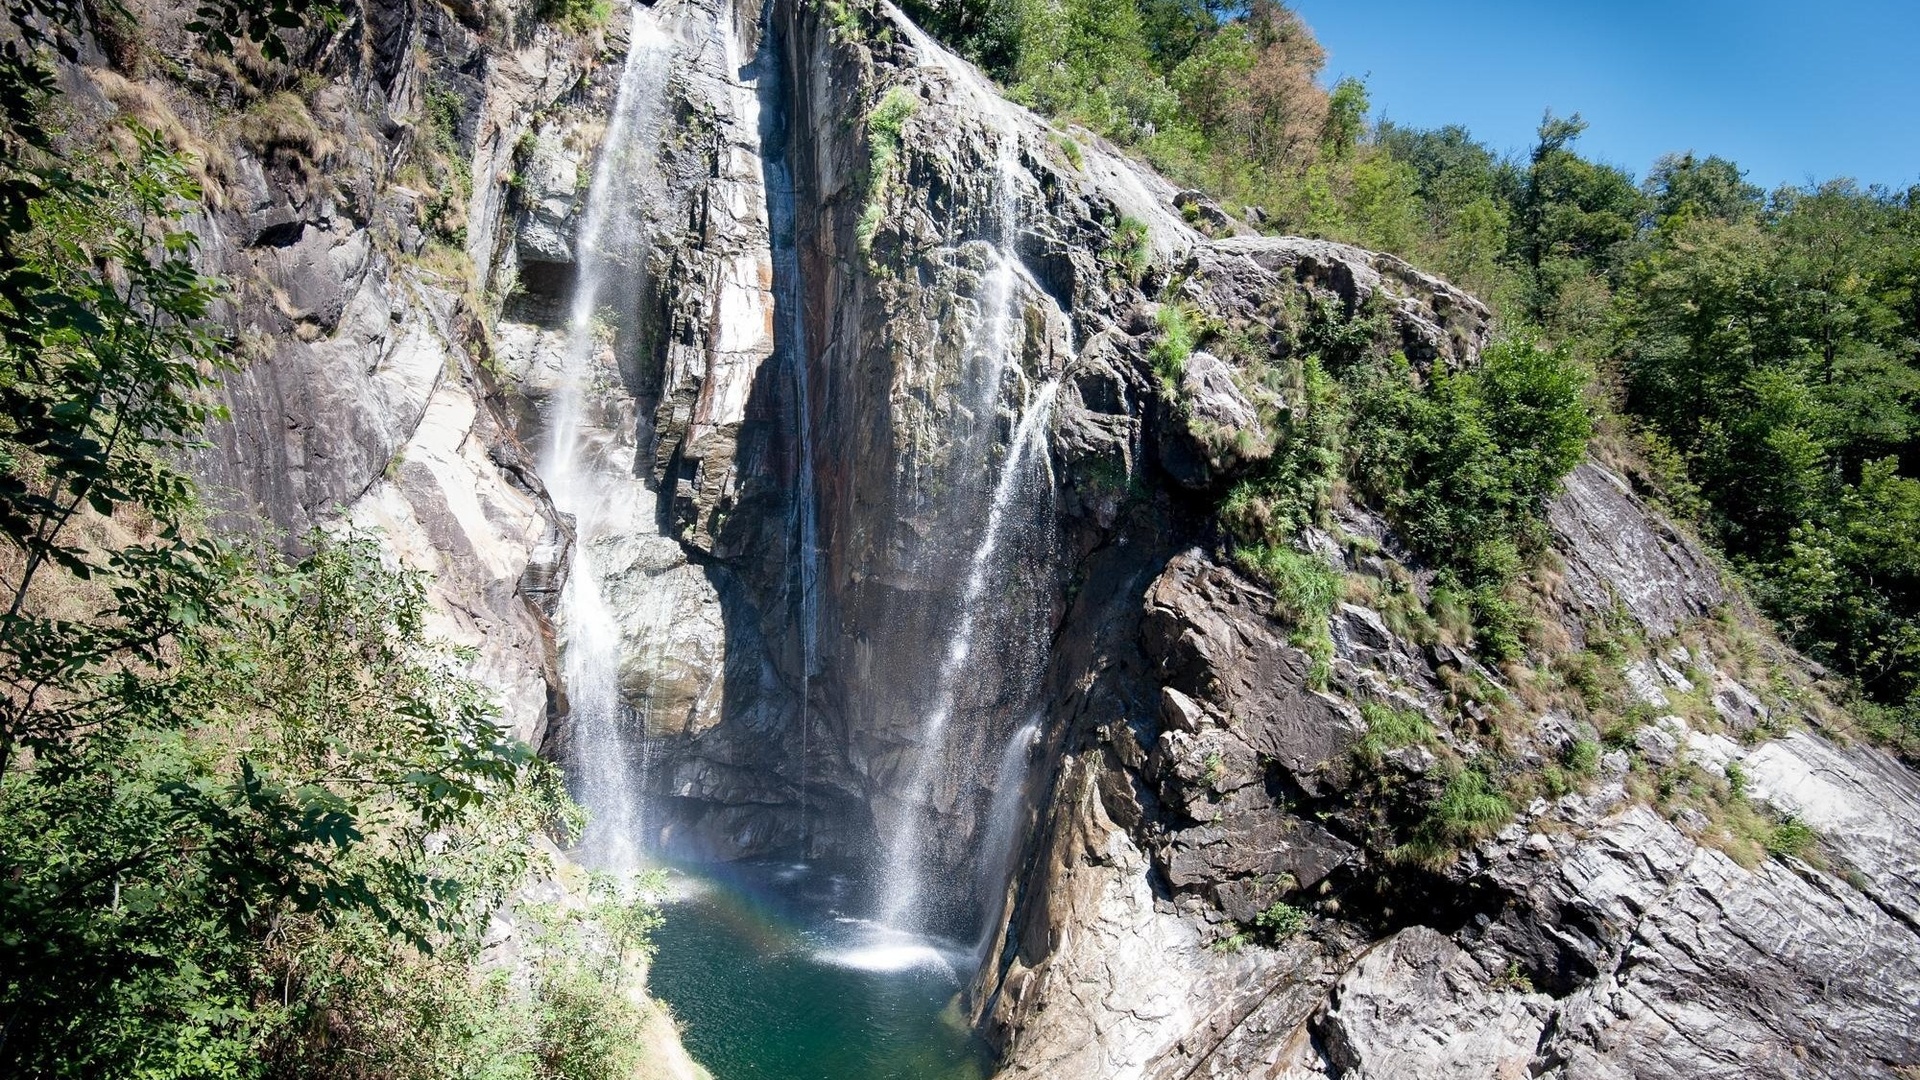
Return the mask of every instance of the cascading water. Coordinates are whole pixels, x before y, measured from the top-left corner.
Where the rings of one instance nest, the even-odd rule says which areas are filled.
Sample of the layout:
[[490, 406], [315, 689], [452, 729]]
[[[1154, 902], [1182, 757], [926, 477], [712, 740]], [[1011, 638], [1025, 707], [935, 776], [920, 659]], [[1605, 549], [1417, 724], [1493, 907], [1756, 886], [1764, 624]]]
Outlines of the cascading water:
[[[979, 888], [983, 898], [990, 901], [1005, 891], [1012, 864], [1033, 750], [1039, 741], [1042, 728], [1040, 716], [1036, 715], [1021, 726], [1006, 741], [994, 776], [993, 795], [987, 819], [988, 827], [982, 847]], [[995, 935], [997, 924], [989, 922], [982, 928], [981, 937], [975, 948], [975, 955], [984, 959]]]
[[[1002, 402], [1010, 391], [1019, 395], [1017, 415], [966, 571], [905, 780], [894, 796], [903, 808], [890, 837], [880, 883], [879, 923], [897, 931], [930, 929], [928, 888], [950, 868], [935, 864], [926, 831], [933, 824], [926, 810], [946, 786], [949, 799], [971, 799], [971, 788], [989, 784], [992, 800], [998, 803], [1009, 786], [1019, 788], [1025, 773], [1008, 778], [1003, 768], [989, 775], [982, 757], [992, 732], [953, 730], [957, 713], [982, 708], [981, 725], [995, 724], [994, 708], [1021, 707], [1038, 666], [1029, 655], [1033, 628], [1016, 625], [1022, 614], [989, 601], [989, 590], [1010, 587], [1010, 565], [1022, 554], [1010, 550], [1009, 540], [1026, 539], [1051, 528], [1052, 473], [1047, 441], [1057, 384], [1050, 382], [1035, 389], [1018, 363], [1022, 270], [1018, 254], [1019, 170], [1017, 138], [1009, 128], [996, 145], [996, 249], [981, 291], [981, 310], [970, 352], [975, 392], [970, 415], [988, 421], [956, 439], [989, 472]], [[992, 890], [984, 877], [997, 876], [1012, 836], [995, 836], [991, 824], [973, 848], [983, 880], [950, 882], [962, 896], [976, 883], [983, 898]], [[1000, 642], [995, 660], [998, 686], [982, 687], [975, 650], [984, 631]]]
[[636, 838], [644, 834], [644, 761], [644, 732], [629, 736], [633, 718], [620, 693], [620, 629], [607, 601], [598, 549], [613, 527], [606, 478], [630, 473], [631, 463], [608, 459], [616, 448], [586, 434], [596, 381], [611, 372], [601, 362], [603, 293], [610, 277], [635, 264], [645, 241], [633, 212], [637, 185], [645, 181], [648, 148], [661, 118], [671, 39], [648, 9], [636, 3], [615, 102], [596, 163], [576, 239], [575, 279], [558, 382], [549, 404], [547, 441], [539, 471], [556, 508], [574, 519], [575, 539], [570, 573], [560, 601], [563, 662], [570, 707], [570, 771], [579, 799], [593, 811], [581, 848], [590, 862], [616, 869], [631, 869], [640, 858]]
[[[958, 705], [959, 684], [974, 656], [983, 598], [1001, 566], [999, 555], [1009, 530], [1009, 517], [1031, 507], [1035, 495], [1052, 493], [1052, 481], [1046, 441], [1058, 384], [1050, 381], [1034, 393], [1023, 410], [996, 486], [981, 539], [972, 556], [957, 623], [947, 643], [936, 681], [933, 707], [924, 724], [915, 764], [901, 797], [911, 805], [926, 801], [938, 771], [952, 767], [948, 751], [948, 728]], [[882, 924], [895, 927], [912, 924], [928, 878], [920, 815], [908, 813], [892, 839], [883, 887]]]

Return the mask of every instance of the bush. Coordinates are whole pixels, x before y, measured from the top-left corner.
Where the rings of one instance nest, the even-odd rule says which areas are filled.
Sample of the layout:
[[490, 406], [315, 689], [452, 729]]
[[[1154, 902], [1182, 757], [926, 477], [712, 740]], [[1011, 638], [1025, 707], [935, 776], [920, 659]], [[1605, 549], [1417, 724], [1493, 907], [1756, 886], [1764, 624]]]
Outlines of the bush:
[[1775, 826], [1765, 840], [1765, 847], [1768, 853], [1779, 858], [1803, 858], [1810, 853], [1817, 841], [1817, 834], [1808, 826], [1795, 817], [1790, 817]]
[[[1127, 284], [1138, 284], [1150, 268], [1151, 252], [1150, 234], [1147, 225], [1138, 219], [1123, 216], [1115, 228], [1104, 255]], [[1069, 141], [1069, 156], [1074, 160], [1076, 168], [1080, 167], [1080, 151], [1078, 145]]]
[[1236, 556], [1245, 568], [1273, 589], [1276, 614], [1295, 625], [1311, 625], [1328, 617], [1341, 598], [1342, 578], [1327, 562], [1318, 556], [1279, 546], [1253, 546], [1236, 550]]
[[1192, 308], [1180, 301], [1161, 305], [1154, 315], [1162, 334], [1149, 351], [1155, 370], [1169, 396], [1178, 398], [1186, 364], [1198, 340], [1197, 314]]
[[1411, 853], [1422, 861], [1435, 864], [1460, 847], [1490, 836], [1512, 818], [1513, 810], [1509, 800], [1485, 773], [1476, 768], [1466, 768], [1454, 774], [1415, 832]]
[[1342, 448], [1349, 422], [1339, 387], [1316, 358], [1308, 357], [1298, 365], [1298, 401], [1267, 441], [1276, 447], [1256, 471], [1236, 484], [1221, 505], [1219, 515], [1239, 545], [1251, 547], [1287, 543], [1318, 518], [1328, 502], [1343, 465]]
[[1306, 926], [1307, 912], [1283, 901], [1277, 901], [1255, 915], [1255, 926], [1274, 944], [1298, 934]]
[[1348, 377], [1354, 398], [1353, 463], [1360, 484], [1381, 502], [1405, 539], [1420, 554], [1434, 561], [1465, 596], [1479, 650], [1493, 659], [1511, 659], [1520, 655], [1527, 623], [1503, 593], [1526, 561], [1521, 552], [1544, 548], [1542, 513], [1562, 476], [1582, 458], [1592, 425], [1583, 399], [1586, 373], [1562, 354], [1541, 350], [1529, 342], [1509, 339], [1489, 348], [1481, 370], [1454, 375], [1436, 369], [1425, 391], [1404, 358], [1356, 366]]
[[1561, 762], [1566, 769], [1580, 777], [1591, 777], [1597, 770], [1601, 749], [1598, 743], [1589, 740], [1581, 739], [1569, 743], [1562, 751]]
[[869, 114], [867, 124], [870, 153], [869, 183], [873, 186], [881, 184], [898, 153], [905, 125], [918, 109], [919, 100], [911, 90], [902, 86], [893, 86], [884, 93]]
[[856, 228], [856, 237], [861, 253], [869, 255], [885, 213], [884, 205], [891, 183], [893, 166], [901, 148], [905, 124], [917, 110], [920, 100], [906, 87], [895, 86], [885, 92], [868, 115], [869, 168], [867, 182], [867, 200]]
[[605, 26], [612, 17], [612, 5], [610, 0], [539, 0], [535, 11], [539, 19], [575, 32], [583, 32]]

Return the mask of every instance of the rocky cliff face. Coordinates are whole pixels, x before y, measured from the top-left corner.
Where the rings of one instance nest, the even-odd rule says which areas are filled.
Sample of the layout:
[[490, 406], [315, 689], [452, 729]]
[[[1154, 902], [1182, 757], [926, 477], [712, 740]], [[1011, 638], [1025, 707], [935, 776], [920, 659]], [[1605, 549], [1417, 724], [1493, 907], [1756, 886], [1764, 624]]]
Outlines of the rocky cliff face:
[[[1443, 640], [1427, 644], [1383, 613], [1396, 589], [1423, 596], [1430, 577], [1367, 506], [1349, 501], [1311, 546], [1356, 585], [1333, 616], [1331, 675], [1320, 681], [1268, 592], [1221, 557], [1204, 509], [1243, 464], [1217, 435], [1254, 419], [1242, 358], [1196, 354], [1176, 389], [1153, 377], [1151, 304], [1175, 296], [1207, 318], [1278, 341], [1301, 306], [1380, 313], [1386, 342], [1420, 365], [1473, 365], [1488, 329], [1480, 303], [1394, 259], [1324, 242], [1202, 234], [1179, 208], [1198, 203], [1079, 132], [1055, 130], [1012, 107], [888, 8], [851, 20], [777, 8], [795, 78], [797, 182], [821, 223], [801, 246], [816, 408], [830, 618], [822, 655], [827, 694], [862, 693], [834, 717], [884, 835], [890, 744], [913, 736], [892, 726], [867, 672], [911, 668], [924, 632], [897, 628], [901, 600], [944, 587], [916, 556], [941, 532], [942, 408], [956, 408], [960, 341], [997, 248], [1008, 144], [1017, 156], [1019, 364], [1025, 380], [1060, 384], [1052, 425], [1059, 561], [1024, 585], [1049, 597], [1049, 664], [1041, 682], [1049, 754], [998, 952], [975, 989], [984, 1028], [1004, 1046], [1007, 1076], [1890, 1075], [1914, 1061], [1915, 927], [1898, 895], [1914, 883], [1898, 859], [1916, 778], [1880, 753], [1828, 734], [1802, 667], [1765, 646], [1728, 647], [1724, 621], [1743, 619], [1710, 560], [1599, 463], [1577, 469], [1551, 508], [1555, 570], [1535, 586], [1560, 634], [1544, 652], [1634, 643], [1605, 655], [1622, 710], [1643, 721], [1612, 731], [1588, 781], [1542, 792], [1498, 836], [1431, 864], [1381, 846], [1397, 795], [1441, 783], [1435, 753], [1414, 745], [1369, 756], [1367, 704], [1423, 716], [1439, 732], [1436, 752], [1474, 759], [1496, 744], [1544, 769], [1603, 733]], [[1681, 790], [1733, 790], [1816, 830], [1815, 848], [1757, 861]], [[873, 182], [873, 115], [895, 86], [912, 95], [895, 184]], [[1306, 930], [1273, 944], [1241, 944], [1241, 931], [1278, 900], [1304, 911]], [[972, 829], [964, 798], [947, 791], [930, 800], [960, 839]], [[1126, 266], [1135, 221], [1146, 226], [1144, 274]], [[850, 115], [870, 117], [864, 140], [847, 133]]]
[[245, 50], [236, 61], [211, 62], [191, 49], [187, 8], [159, 3], [129, 5], [149, 56], [192, 57], [160, 74], [115, 70], [112, 41], [69, 74], [69, 98], [87, 118], [127, 115], [198, 158], [208, 194], [206, 211], [193, 223], [204, 268], [234, 283], [226, 314], [249, 362], [225, 387], [231, 422], [217, 429], [197, 468], [229, 525], [263, 530], [296, 548], [307, 530], [349, 523], [383, 530], [400, 560], [432, 574], [437, 634], [477, 650], [476, 673], [499, 691], [507, 719], [523, 738], [540, 739], [554, 688], [547, 600], [564, 570], [568, 531], [546, 503], [496, 377], [482, 296], [472, 287], [460, 239], [483, 259], [498, 241], [512, 150], [529, 120], [569, 91], [594, 60], [595, 45], [506, 8], [455, 8], [396, 0], [349, 6], [339, 24], [294, 43], [294, 60], [272, 64]]
[[[888, 6], [659, 0], [641, 20], [619, 15], [598, 47], [512, 10], [369, 0], [305, 55], [318, 87], [262, 67], [156, 90], [99, 68], [74, 87], [93, 107], [167, 119], [209, 153], [223, 201], [198, 224], [209, 266], [243, 281], [232, 315], [256, 354], [228, 389], [234, 417], [202, 464], [237, 521], [380, 526], [400, 559], [434, 573], [441, 632], [471, 645], [521, 733], [565, 755], [571, 731], [551, 615], [575, 537], [534, 472], [558, 384], [582, 212], [631, 28], [645, 26], [660, 76], [641, 197], [619, 209], [634, 240], [609, 290], [585, 425], [608, 510], [592, 542], [618, 629], [628, 748], [649, 797], [648, 843], [700, 857], [904, 851], [938, 887], [928, 907], [996, 943], [969, 999], [1011, 1076], [1893, 1076], [1920, 1060], [1920, 782], [1899, 763], [1837, 735], [1804, 666], [1751, 632], [1711, 561], [1598, 461], [1579, 467], [1549, 511], [1555, 559], [1535, 583], [1548, 656], [1588, 657], [1564, 678], [1612, 702], [1589, 710], [1407, 623], [1434, 581], [1373, 508], [1342, 499], [1308, 546], [1348, 583], [1325, 659], [1302, 648], [1270, 591], [1229, 560], [1212, 514], [1224, 490], [1265, 452], [1262, 415], [1298, 404], [1250, 372], [1293, 355], [1308, 314], [1376, 319], [1378, 341], [1424, 368], [1474, 365], [1490, 329], [1482, 304], [1394, 258], [1322, 241], [1257, 236], [1082, 131], [1058, 129], [1012, 105]], [[1556, 777], [1498, 833], [1439, 860], [1398, 845], [1453, 763], [1497, 760]], [[1172, 385], [1153, 366], [1157, 307], [1177, 301], [1259, 348], [1196, 352]], [[1729, 830], [1753, 802], [1812, 831], [1771, 858]], [[1377, 708], [1415, 716], [1431, 737], [1385, 747], [1367, 741]], [[1293, 932], [1258, 938], [1247, 927], [1280, 903], [1302, 913]], [[1004, 892], [980, 853], [1010, 838], [1015, 871]], [[1006, 749], [1029, 718], [1042, 733], [1031, 764]], [[209, 142], [217, 107], [253, 118]], [[164, 44], [183, 19], [146, 12]]]

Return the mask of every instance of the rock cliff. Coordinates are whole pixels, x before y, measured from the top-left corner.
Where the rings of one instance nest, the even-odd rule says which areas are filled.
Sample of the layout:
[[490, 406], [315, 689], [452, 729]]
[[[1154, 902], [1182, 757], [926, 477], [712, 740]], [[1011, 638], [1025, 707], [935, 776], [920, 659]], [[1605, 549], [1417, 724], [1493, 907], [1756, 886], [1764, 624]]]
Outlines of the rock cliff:
[[[1529, 647], [1551, 684], [1485, 664], [1465, 643], [1417, 624], [1435, 581], [1376, 508], [1342, 495], [1305, 543], [1344, 583], [1321, 656], [1264, 585], [1232, 560], [1214, 513], [1232, 481], [1274, 450], [1262, 419], [1301, 404], [1253, 372], [1296, 356], [1314, 318], [1355, 326], [1423, 372], [1474, 367], [1491, 331], [1482, 303], [1395, 258], [1321, 240], [1256, 236], [1086, 132], [1035, 118], [885, 4], [662, 0], [589, 41], [513, 7], [365, 0], [302, 54], [317, 83], [265, 65], [143, 84], [98, 64], [72, 84], [89, 109], [131, 112], [205, 153], [220, 200], [196, 225], [207, 266], [240, 282], [229, 312], [253, 354], [226, 392], [233, 415], [199, 465], [233, 520], [282, 532], [348, 521], [383, 529], [399, 559], [433, 573], [440, 632], [471, 646], [519, 732], [565, 757], [572, 735], [552, 616], [577, 537], [535, 471], [560, 383], [584, 206], [628, 47], [645, 45], [658, 81], [618, 265], [598, 320], [585, 428], [605, 509], [590, 541], [617, 629], [625, 743], [648, 799], [647, 843], [694, 857], [899, 854], [937, 888], [917, 898], [937, 919], [995, 943], [968, 999], [1010, 1077], [1622, 1076], [1900, 1076], [1920, 1060], [1920, 783], [1900, 762], [1847, 739], [1813, 672], [1758, 631], [1710, 557], [1598, 460], [1575, 469], [1548, 511], [1553, 554], [1530, 585], [1546, 632]], [[1442, 857], [1406, 842], [1459, 763], [1544, 778], [1503, 828]], [[1176, 304], [1252, 346], [1194, 352], [1175, 381], [1155, 367], [1156, 312]], [[1380, 709], [1411, 718], [1417, 739], [1372, 739]], [[167, 49], [185, 18], [159, 4], [142, 15]], [[1041, 733], [1031, 766], [1006, 750], [1029, 719]], [[1010, 881], [990, 872], [1005, 840]]]
[[[1397, 590], [1422, 595], [1431, 579], [1374, 509], [1348, 499], [1309, 544], [1353, 585], [1331, 619], [1332, 659], [1323, 679], [1267, 590], [1226, 559], [1206, 508], [1243, 464], [1208, 433], [1252, 417], [1244, 358], [1195, 354], [1178, 388], [1155, 378], [1153, 306], [1173, 300], [1283, 347], [1303, 308], [1378, 316], [1379, 341], [1419, 365], [1473, 366], [1489, 330], [1482, 304], [1398, 260], [1318, 240], [1206, 235], [1188, 225], [1180, 193], [1082, 131], [1056, 129], [998, 99], [986, 82], [885, 6], [846, 20], [802, 7], [776, 9], [795, 80], [796, 188], [821, 225], [801, 243], [816, 423], [830, 614], [821, 652], [828, 697], [860, 691], [835, 717], [871, 800], [888, 785], [892, 712], [868, 672], [911, 669], [930, 635], [897, 617], [953, 583], [919, 554], [943, 538], [941, 468], [965, 452], [945, 443], [971, 318], [985, 301], [993, 250], [1015, 250], [1020, 376], [1061, 387], [1052, 420], [1057, 562], [1022, 585], [1047, 595], [1048, 664], [1039, 680], [1048, 754], [997, 954], [976, 985], [975, 1004], [1010, 1076], [1893, 1075], [1914, 1061], [1915, 927], [1899, 894], [1914, 885], [1902, 858], [1916, 778], [1877, 750], [1845, 744], [1803, 664], [1756, 637], [1711, 560], [1598, 462], [1576, 469], [1551, 507], [1552, 567], [1533, 587], [1562, 636], [1535, 646], [1544, 655], [1604, 655], [1605, 685], [1632, 722], [1597, 731], [1562, 702], [1383, 615]], [[1495, 748], [1544, 770], [1592, 748], [1591, 780], [1544, 787], [1498, 834], [1451, 859], [1423, 860], [1382, 840], [1404, 832], [1405, 799], [1442, 784], [1436, 754], [1489, 762]], [[1812, 845], [1757, 858], [1711, 815], [1731, 787], [1734, 810], [1811, 826]], [[1368, 748], [1367, 705], [1414, 712], [1438, 731], [1436, 747]], [[878, 106], [901, 90], [915, 103], [899, 132], [898, 182], [875, 181]], [[1302, 930], [1263, 943], [1247, 930], [1278, 902], [1302, 912]], [[930, 796], [959, 848], [973, 824], [951, 790]], [[1001, 224], [1009, 176], [1019, 211], [1011, 240]], [[899, 812], [872, 802], [883, 835]], [[1010, 443], [1017, 392], [1001, 404]]]

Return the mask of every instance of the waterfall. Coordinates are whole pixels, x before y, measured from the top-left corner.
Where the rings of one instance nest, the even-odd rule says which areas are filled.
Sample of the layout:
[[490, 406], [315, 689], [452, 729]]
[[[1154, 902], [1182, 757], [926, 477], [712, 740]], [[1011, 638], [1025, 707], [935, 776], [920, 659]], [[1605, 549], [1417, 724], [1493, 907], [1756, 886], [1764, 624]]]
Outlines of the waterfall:
[[[958, 704], [960, 684], [974, 655], [985, 591], [1003, 561], [998, 557], [1008, 534], [1009, 515], [1021, 511], [1039, 485], [1051, 492], [1051, 464], [1046, 454], [1048, 433], [1058, 384], [1051, 380], [1034, 393], [1023, 409], [997, 482], [980, 541], [973, 552], [959, 610], [958, 620], [944, 650], [936, 682], [932, 709], [924, 722], [912, 772], [899, 797], [908, 807], [889, 847], [883, 881], [881, 923], [894, 927], [918, 920], [915, 911], [923, 895], [929, 870], [925, 864], [923, 821], [917, 807], [929, 798], [937, 774], [955, 764], [948, 753], [948, 727]], [[1031, 483], [1034, 466], [1044, 467], [1038, 486]]]
[[[582, 847], [592, 862], [617, 869], [632, 868], [640, 858], [635, 838], [644, 834], [644, 769], [644, 731], [633, 742], [622, 729], [633, 726], [631, 712], [622, 699], [620, 682], [621, 632], [606, 599], [599, 541], [608, 536], [610, 500], [604, 477], [631, 471], [625, 463], [603, 461], [612, 448], [584, 436], [595, 378], [599, 373], [601, 294], [612, 272], [635, 261], [643, 238], [631, 212], [662, 111], [671, 40], [650, 10], [636, 3], [614, 106], [595, 165], [576, 239], [575, 278], [559, 381], [549, 405], [548, 435], [539, 470], [555, 508], [573, 518], [575, 533], [571, 570], [558, 607], [571, 730], [569, 764], [579, 800], [593, 811]], [[641, 751], [639, 761], [629, 760], [632, 749]]]
[[[992, 799], [987, 819], [988, 829], [982, 847], [979, 888], [981, 896], [990, 903], [1006, 893], [1009, 876], [1013, 871], [1012, 858], [1018, 836], [1027, 775], [1033, 750], [1041, 735], [1041, 716], [1035, 715], [1014, 732], [1004, 745], [994, 777]], [[983, 926], [974, 954], [984, 959], [996, 935], [998, 924], [990, 922]]]
[[[785, 117], [780, 115], [779, 154], [766, 153], [765, 184], [772, 263], [776, 335], [775, 347], [785, 362], [791, 396], [795, 455], [791, 513], [789, 579], [795, 593], [793, 606], [801, 653], [800, 732], [799, 773], [801, 830], [807, 830], [807, 776], [811, 721], [811, 689], [818, 663], [820, 549], [806, 333], [800, 298], [800, 269], [796, 245], [794, 196], [784, 129]], [[763, 40], [759, 81], [779, 79], [769, 5], [766, 12], [770, 27]], [[763, 136], [763, 152], [772, 142]]]

